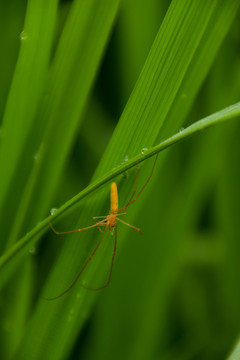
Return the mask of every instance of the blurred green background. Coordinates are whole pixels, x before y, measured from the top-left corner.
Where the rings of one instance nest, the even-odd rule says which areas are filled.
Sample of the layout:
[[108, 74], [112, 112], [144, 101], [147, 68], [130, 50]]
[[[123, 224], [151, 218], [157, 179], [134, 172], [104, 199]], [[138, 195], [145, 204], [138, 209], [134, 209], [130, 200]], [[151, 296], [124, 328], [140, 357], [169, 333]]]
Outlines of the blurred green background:
[[[136, 203], [129, 207], [126, 221], [142, 229], [143, 236], [119, 223], [117, 237], [118, 245], [111, 284], [105, 289], [97, 292], [87, 290], [81, 286], [98, 287], [105, 283], [110, 268], [113, 238], [107, 233], [101, 248], [73, 289], [61, 299], [49, 302], [41, 298], [56, 296], [68, 287], [80, 271], [101, 235], [94, 229], [78, 234], [57, 236], [45, 225], [40, 225], [53, 208], [59, 207], [106, 173], [196, 121], [237, 102], [240, 94], [239, 5], [237, 0], [194, 1], [146, 0], [78, 0], [70, 1], [44, 0], [13, 0], [9, 2], [0, 1], [1, 71], [0, 96], [0, 247], [2, 258], [0, 264], [0, 356], [1, 360], [62, 359], [194, 360], [227, 359], [237, 341], [240, 328], [240, 288], [239, 284], [240, 222], [239, 122], [235, 121], [213, 127], [161, 153], [152, 179]], [[55, 225], [60, 232], [93, 224], [92, 217], [109, 213], [109, 183], [105, 185], [76, 204], [72, 203]], [[137, 172], [134, 168], [114, 178], [119, 188], [120, 208], [130, 199]], [[149, 175], [154, 161], [152, 157], [139, 166], [139, 189]], [[25, 249], [20, 243], [38, 226]]]

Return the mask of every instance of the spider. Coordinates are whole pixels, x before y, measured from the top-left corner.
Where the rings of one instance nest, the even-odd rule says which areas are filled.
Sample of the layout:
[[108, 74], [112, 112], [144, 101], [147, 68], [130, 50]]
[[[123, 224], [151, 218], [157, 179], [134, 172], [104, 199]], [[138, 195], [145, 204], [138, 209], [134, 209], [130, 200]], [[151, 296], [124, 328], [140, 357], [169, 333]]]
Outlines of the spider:
[[97, 251], [102, 241], [108, 228], [112, 236], [115, 233], [114, 245], [110, 269], [107, 281], [103, 286], [96, 288], [89, 288], [82, 285], [84, 287], [89, 290], [100, 290], [107, 287], [111, 280], [112, 273], [114, 261], [115, 256], [117, 247], [117, 223], [118, 221], [142, 234], [140, 229], [124, 221], [120, 217], [127, 214], [126, 211], [129, 205], [133, 204], [138, 198], [145, 188], [152, 176], [156, 163], [158, 155], [157, 154], [150, 174], [139, 192], [135, 195], [137, 190], [138, 178], [138, 166], [136, 169], [136, 178], [133, 192], [129, 200], [126, 205], [119, 209], [118, 206], [118, 195], [117, 184], [114, 182], [111, 183], [110, 197], [110, 201], [111, 207], [108, 215], [104, 216], [97, 216], [92, 218], [97, 222], [94, 224], [86, 227], [68, 231], [60, 232], [55, 229], [49, 220], [49, 224], [51, 228], [55, 234], [60, 235], [84, 231], [95, 227], [102, 232], [101, 238], [83, 266], [81, 270], [75, 279], [69, 287], [58, 295], [54, 297], [48, 298], [43, 298], [46, 300], [55, 300], [61, 297], [71, 290], [76, 283], [91, 260]]

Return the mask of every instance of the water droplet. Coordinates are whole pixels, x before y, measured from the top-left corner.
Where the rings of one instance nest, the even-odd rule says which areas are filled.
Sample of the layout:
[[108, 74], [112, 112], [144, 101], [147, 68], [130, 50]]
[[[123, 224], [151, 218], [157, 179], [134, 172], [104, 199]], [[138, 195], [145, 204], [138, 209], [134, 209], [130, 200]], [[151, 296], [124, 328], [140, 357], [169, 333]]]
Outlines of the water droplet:
[[125, 159], [122, 159], [120, 163], [121, 165], [128, 161], [129, 159], [129, 157], [127, 155], [123, 158]]
[[26, 31], [24, 29], [20, 34], [20, 38], [21, 42], [25, 42], [28, 38], [28, 35]]
[[142, 154], [143, 154], [147, 151], [149, 150], [147, 149], [149, 148], [146, 147], [142, 148], [141, 153]]
[[184, 126], [183, 128], [182, 126], [179, 130], [180, 133], [185, 130]]
[[57, 208], [53, 208], [50, 210], [50, 214], [53, 215], [55, 214], [56, 211], [57, 213], [58, 209]]
[[37, 249], [36, 246], [32, 246], [29, 250], [29, 252], [31, 255], [35, 255], [37, 253]]

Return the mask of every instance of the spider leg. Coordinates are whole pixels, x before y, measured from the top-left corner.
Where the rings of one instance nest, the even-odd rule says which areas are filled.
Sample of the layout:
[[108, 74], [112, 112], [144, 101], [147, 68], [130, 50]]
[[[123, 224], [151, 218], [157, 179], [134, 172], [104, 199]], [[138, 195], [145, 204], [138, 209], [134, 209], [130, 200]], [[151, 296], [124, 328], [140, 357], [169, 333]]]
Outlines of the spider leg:
[[[110, 269], [107, 281], [103, 286], [96, 288], [90, 288], [83, 285], [82, 285], [85, 289], [93, 291], [96, 291], [101, 290], [107, 287], [109, 284], [111, 280], [112, 273], [114, 262], [117, 246], [117, 225], [115, 228], [115, 233], [114, 246], [112, 254], [111, 266]], [[105, 230], [106, 232], [106, 229]]]
[[107, 216], [108, 215], [104, 216], [100, 216], [92, 217], [92, 219], [106, 218]]
[[136, 180], [133, 193], [130, 199], [126, 205], [122, 208], [121, 207], [120, 211], [125, 211], [129, 205], [134, 203], [138, 198], [145, 188], [150, 180], [153, 174], [153, 173], [156, 163], [158, 157], [158, 153], [155, 158], [155, 160], [150, 174], [146, 181], [139, 192], [138, 193], [134, 199], [134, 197], [136, 192], [137, 182], [138, 173], [137, 172], [136, 179]]
[[48, 221], [50, 226], [54, 233], [58, 235], [79, 232], [90, 229], [91, 228], [101, 226], [104, 224], [103, 221], [97, 222], [97, 223], [90, 226], [78, 229], [72, 230], [61, 232], [60, 232], [55, 229], [49, 219]]
[[117, 216], [120, 216], [128, 214], [126, 213], [128, 212], [120, 212], [122, 213], [117, 212]]
[[138, 183], [138, 164], [136, 167], [136, 177], [135, 181], [134, 188], [133, 192], [128, 202], [125, 206], [118, 210], [121, 211], [125, 211], [127, 208], [132, 202], [136, 192]]
[[103, 232], [103, 230], [99, 227], [101, 226], [97, 226], [97, 230], [100, 230], [98, 231]]
[[103, 239], [107, 229], [107, 226], [106, 226], [100, 239], [93, 251], [87, 260], [79, 273], [75, 279], [69, 287], [64, 291], [58, 295], [54, 297], [48, 298], [42, 298], [48, 301], [55, 300], [61, 297], [67, 293], [67, 292], [71, 290], [76, 283], [83, 272], [88, 264], [92, 259], [99, 247]]
[[134, 226], [126, 222], [119, 218], [117, 218], [121, 223], [125, 224], [125, 225], [134, 229], [140, 233], [142, 233], [141, 229]]

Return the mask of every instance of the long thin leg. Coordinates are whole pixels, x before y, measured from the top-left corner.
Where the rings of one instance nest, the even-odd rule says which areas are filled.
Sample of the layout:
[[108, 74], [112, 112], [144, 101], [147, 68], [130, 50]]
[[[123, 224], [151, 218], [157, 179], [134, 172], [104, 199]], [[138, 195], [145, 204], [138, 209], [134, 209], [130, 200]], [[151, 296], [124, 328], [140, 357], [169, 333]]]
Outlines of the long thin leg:
[[[117, 216], [122, 216], [127, 214], [127, 212], [117, 212]], [[121, 210], [121, 209], [120, 208], [120, 210]]]
[[61, 232], [57, 231], [53, 226], [51, 222], [49, 220], [49, 224], [54, 233], [58, 235], [79, 232], [90, 229], [90, 228], [97, 227], [105, 225], [103, 221], [97, 222], [97, 223], [90, 226], [78, 229], [72, 230]]
[[106, 218], [108, 216], [106, 215], [104, 216], [100, 216], [92, 217], [92, 219]]
[[115, 228], [115, 234], [114, 247], [112, 255], [111, 265], [108, 278], [106, 283], [102, 286], [97, 288], [90, 288], [82, 285], [85, 289], [93, 291], [96, 291], [101, 290], [107, 287], [109, 284], [111, 280], [112, 273], [114, 262], [117, 246], [117, 225]]
[[[136, 194], [136, 190], [134, 187], [134, 191], [133, 194], [128, 202], [124, 207], [119, 210], [121, 211], [125, 211], [129, 205], [135, 202], [143, 191], [147, 185], [151, 178], [153, 174], [153, 173], [156, 163], [158, 157], [158, 153], [155, 158], [155, 160], [150, 174], [145, 183], [141, 189], [138, 193], [136, 197], [134, 199], [135, 192]], [[137, 182], [136, 180], [136, 182], [135, 185]]]
[[92, 259], [99, 247], [103, 239], [107, 229], [107, 226], [106, 226], [100, 239], [97, 245], [87, 260], [79, 273], [75, 279], [69, 287], [64, 291], [58, 295], [54, 297], [48, 298], [42, 298], [48, 301], [55, 300], [61, 297], [67, 293], [67, 292], [71, 290], [76, 283], [83, 272], [88, 264]]
[[136, 192], [138, 183], [138, 164], [136, 167], [136, 177], [135, 181], [134, 188], [133, 192], [128, 202], [124, 207], [120, 209], [120, 211], [125, 210], [132, 202]]
[[141, 233], [142, 233], [141, 229], [134, 226], [126, 222], [119, 218], [117, 218], [118, 220], [127, 226], [132, 228]]

